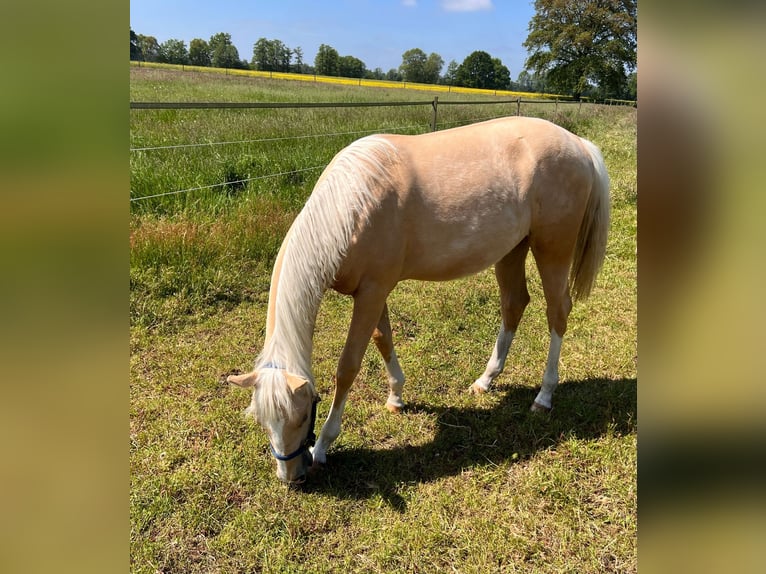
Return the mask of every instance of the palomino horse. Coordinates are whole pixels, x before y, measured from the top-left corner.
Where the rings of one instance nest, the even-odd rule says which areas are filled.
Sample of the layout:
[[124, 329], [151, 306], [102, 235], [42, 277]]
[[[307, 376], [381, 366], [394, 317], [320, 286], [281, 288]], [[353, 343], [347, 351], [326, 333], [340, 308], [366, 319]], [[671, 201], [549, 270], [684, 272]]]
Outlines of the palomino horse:
[[[404, 407], [402, 393], [404, 378], [393, 347], [386, 298], [399, 281], [407, 279], [442, 281], [477, 273], [493, 264], [500, 291], [502, 325], [485, 371], [471, 386], [472, 392], [485, 392], [501, 371], [528, 298], [524, 263], [530, 248], [539, 270], [546, 300], [550, 345], [541, 388], [531, 409], [548, 411], [558, 380], [558, 362], [572, 299], [588, 296], [604, 258], [609, 220], [609, 177], [597, 146], [547, 121], [514, 116], [417, 136], [377, 135], [360, 139], [339, 152], [325, 170], [283, 242], [273, 269], [268, 307], [265, 344], [252, 372], [227, 378], [229, 382], [254, 389], [248, 411], [268, 433], [279, 479], [292, 484], [303, 483], [308, 466], [325, 463], [327, 450], [340, 433], [344, 405], [371, 336], [385, 361], [390, 392], [385, 406], [396, 413]], [[311, 369], [312, 337], [323, 292], [329, 287], [353, 297], [353, 313], [346, 341], [337, 368], [335, 393], [329, 415], [314, 446], [314, 425], [318, 398]]]

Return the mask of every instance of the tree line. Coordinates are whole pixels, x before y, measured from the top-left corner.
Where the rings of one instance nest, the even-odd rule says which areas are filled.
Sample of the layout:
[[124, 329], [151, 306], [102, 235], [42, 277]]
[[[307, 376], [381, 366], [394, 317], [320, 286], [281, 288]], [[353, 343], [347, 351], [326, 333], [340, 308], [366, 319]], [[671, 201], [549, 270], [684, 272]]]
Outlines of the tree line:
[[427, 54], [419, 48], [410, 49], [403, 53], [401, 66], [384, 72], [380, 67], [370, 70], [362, 60], [350, 55], [340, 55], [336, 49], [326, 44], [321, 44], [312, 64], [306, 63], [302, 47], [291, 48], [278, 39], [260, 38], [254, 45], [251, 61], [241, 59], [229, 33], [216, 33], [208, 41], [197, 38], [190, 41], [188, 48], [183, 40], [172, 39], [159, 43], [155, 37], [138, 34], [131, 30], [131, 60], [237, 69], [296, 73], [434, 84], [448, 84], [458, 86], [493, 89], [516, 89], [521, 84], [526, 88], [543, 91], [545, 83], [526, 72], [521, 74], [518, 82], [512, 82], [508, 68], [497, 58], [493, 58], [485, 51], [475, 51], [460, 64], [453, 60], [448, 65], [443, 76], [444, 59], [437, 53]]
[[206, 40], [198, 38], [190, 40], [188, 48], [183, 40], [171, 39], [159, 43], [155, 37], [130, 32], [130, 59], [134, 60], [226, 68], [295, 73], [461, 86], [475, 88], [560, 93], [576, 97], [636, 99], [636, 0], [572, 0], [563, 3], [557, 0], [535, 0], [536, 13], [529, 24], [529, 35], [523, 45], [529, 52], [524, 68], [513, 81], [510, 72], [500, 59], [480, 50], [472, 52], [459, 65], [454, 59], [446, 65], [438, 53], [427, 54], [418, 47], [404, 51], [401, 65], [384, 72], [380, 67], [370, 71], [362, 60], [350, 55], [342, 55], [330, 45], [321, 44], [312, 64], [306, 63], [302, 47], [291, 48], [278, 39], [259, 38], [254, 44], [251, 60], [241, 59], [229, 33], [219, 32]]

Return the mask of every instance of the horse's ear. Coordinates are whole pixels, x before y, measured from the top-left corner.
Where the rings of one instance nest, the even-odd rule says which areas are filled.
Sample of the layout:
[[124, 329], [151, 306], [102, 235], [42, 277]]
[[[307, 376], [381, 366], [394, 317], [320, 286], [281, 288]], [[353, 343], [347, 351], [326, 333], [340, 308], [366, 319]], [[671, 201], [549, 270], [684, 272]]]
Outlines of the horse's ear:
[[285, 373], [286, 381], [289, 387], [293, 393], [297, 392], [301, 388], [309, 382], [308, 380], [298, 376], [289, 373]]
[[250, 388], [255, 386], [257, 381], [258, 373], [257, 371], [252, 371], [252, 372], [240, 375], [229, 375], [226, 380], [230, 383], [234, 384], [243, 388]]

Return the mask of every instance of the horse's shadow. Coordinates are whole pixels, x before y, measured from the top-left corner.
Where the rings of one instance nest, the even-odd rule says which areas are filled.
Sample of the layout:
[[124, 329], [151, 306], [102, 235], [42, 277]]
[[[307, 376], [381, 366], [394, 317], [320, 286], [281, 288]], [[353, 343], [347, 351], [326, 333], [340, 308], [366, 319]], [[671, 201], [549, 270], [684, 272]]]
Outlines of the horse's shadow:
[[415, 482], [428, 482], [459, 473], [467, 468], [521, 461], [568, 438], [595, 439], [607, 433], [628, 434], [636, 430], [637, 379], [588, 379], [577, 381], [565, 381], [560, 384], [554, 397], [554, 410], [547, 414], [533, 413], [528, 410], [538, 390], [526, 387], [512, 387], [495, 391], [502, 394], [499, 402], [492, 408], [473, 407], [469, 408], [435, 407], [423, 404], [409, 404], [406, 412], [425, 412], [437, 415], [437, 432], [432, 441], [425, 444], [397, 446], [391, 449], [369, 448], [338, 448], [330, 451], [326, 467], [310, 476], [305, 491], [326, 493], [342, 498], [365, 498], [380, 495], [394, 508], [404, 512], [407, 504], [398, 491], [400, 485]]

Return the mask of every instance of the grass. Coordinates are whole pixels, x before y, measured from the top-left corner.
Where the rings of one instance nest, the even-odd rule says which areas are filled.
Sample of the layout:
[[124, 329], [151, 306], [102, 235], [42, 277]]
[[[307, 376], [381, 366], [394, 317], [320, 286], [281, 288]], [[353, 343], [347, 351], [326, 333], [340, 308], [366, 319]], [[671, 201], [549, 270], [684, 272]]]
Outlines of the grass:
[[319, 75], [232, 69], [190, 66], [186, 65], [131, 61], [131, 66], [178, 71], [188, 70], [208, 74], [221, 74], [255, 78], [277, 78], [281, 80], [287, 80], [317, 83], [328, 83], [337, 85], [414, 90], [427, 91], [439, 93], [470, 94], [483, 96], [490, 95], [496, 95], [529, 98], [566, 100], [571, 97], [555, 94], [547, 94], [501, 90], [493, 90], [452, 86], [381, 80], [349, 78]]
[[[492, 270], [444, 284], [403, 282], [388, 300], [395, 343], [407, 380], [404, 394], [410, 408], [397, 417], [383, 409], [386, 393], [382, 363], [373, 347], [367, 354], [347, 405], [343, 432], [329, 453], [327, 470], [314, 477], [305, 493], [294, 493], [277, 482], [264, 433], [241, 413], [250, 400], [247, 392], [222, 384], [221, 375], [233, 368], [248, 369], [262, 342], [271, 266], [284, 233], [313, 186], [317, 171], [296, 182], [281, 178], [252, 182], [240, 189], [197, 192], [131, 203], [131, 360], [130, 448], [131, 464], [131, 569], [135, 572], [627, 572], [636, 571], [636, 134], [634, 109], [616, 108], [539, 106], [522, 112], [547, 116], [601, 146], [612, 178], [613, 214], [606, 263], [591, 298], [574, 307], [562, 353], [561, 382], [550, 416], [527, 412], [541, 378], [548, 343], [541, 286], [532, 260], [528, 261], [531, 301], [495, 392], [478, 398], [465, 391], [485, 366], [500, 319]], [[372, 108], [335, 110], [131, 112], [131, 147], [380, 129], [412, 125], [411, 133], [428, 130], [430, 108]], [[144, 195], [217, 181], [225, 165], [247, 165], [250, 173], [320, 165], [355, 136], [290, 141], [289, 145], [246, 145], [131, 153], [132, 192]], [[141, 69], [131, 69], [131, 99], [260, 99], [272, 101], [343, 101], [387, 98], [386, 91]], [[328, 413], [332, 377], [351, 313], [350, 299], [329, 292], [322, 303], [315, 332], [314, 370], [320, 395], [319, 421]], [[503, 111], [490, 106], [445, 106], [443, 122], [466, 122]]]

